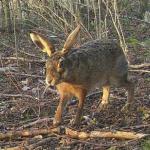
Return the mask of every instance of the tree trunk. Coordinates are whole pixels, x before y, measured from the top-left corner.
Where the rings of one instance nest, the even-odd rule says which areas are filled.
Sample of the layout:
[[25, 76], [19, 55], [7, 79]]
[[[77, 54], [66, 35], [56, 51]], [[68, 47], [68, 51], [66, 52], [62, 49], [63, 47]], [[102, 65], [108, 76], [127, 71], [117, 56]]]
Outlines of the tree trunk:
[[4, 12], [3, 10], [4, 14], [4, 18], [3, 22], [4, 20], [4, 25], [3, 29], [8, 32], [12, 32], [12, 26], [11, 15], [10, 11], [9, 0], [2, 0], [2, 5]]

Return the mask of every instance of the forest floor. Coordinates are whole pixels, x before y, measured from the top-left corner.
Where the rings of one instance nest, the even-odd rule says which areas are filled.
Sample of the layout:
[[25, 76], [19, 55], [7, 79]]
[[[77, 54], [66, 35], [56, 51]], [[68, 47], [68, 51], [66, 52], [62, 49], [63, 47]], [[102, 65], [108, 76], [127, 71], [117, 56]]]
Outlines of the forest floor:
[[[48, 89], [43, 97], [43, 92], [45, 88], [44, 66], [44, 60], [41, 59], [42, 55], [35, 47], [31, 41], [28, 34], [17, 34], [17, 43], [18, 51], [17, 49], [18, 57], [16, 53], [14, 36], [3, 32], [0, 36], [0, 50], [1, 56], [0, 69], [0, 136], [11, 131], [14, 133], [18, 131], [27, 130], [32, 131], [36, 129], [40, 130], [44, 128], [52, 127], [52, 121], [58, 104], [59, 98], [57, 91]], [[137, 69], [129, 69], [129, 76], [135, 84], [135, 100], [131, 111], [127, 112], [122, 112], [121, 109], [125, 104], [127, 99], [127, 94], [125, 90], [121, 88], [111, 88], [110, 103], [107, 109], [97, 113], [97, 106], [102, 95], [102, 91], [95, 91], [87, 96], [84, 108], [83, 119], [79, 128], [74, 130], [89, 132], [92, 131], [133, 131], [137, 133], [150, 134], [150, 66], [144, 66]], [[150, 138], [126, 140], [125, 139], [105, 138], [89, 138], [84, 140], [72, 138], [64, 134], [51, 133], [51, 134], [31, 136], [27, 137], [15, 136], [0, 140], [0, 149], [34, 149], [38, 150], [61, 149], [82, 150], [80, 149], [103, 150], [119, 150], [117, 149], [126, 150], [150, 150]], [[135, 65], [140, 64], [150, 63], [150, 49], [139, 44], [133, 43], [134, 39], [128, 38], [129, 44], [129, 50], [128, 54], [130, 62]], [[126, 39], [132, 35], [142, 42], [146, 38], [150, 38], [150, 28], [139, 22], [132, 22], [130, 28], [124, 29]], [[66, 110], [63, 115], [63, 120], [62, 124], [63, 126], [72, 128], [70, 122], [74, 117], [77, 105], [75, 98], [68, 103]], [[17, 57], [19, 58], [17, 62]]]

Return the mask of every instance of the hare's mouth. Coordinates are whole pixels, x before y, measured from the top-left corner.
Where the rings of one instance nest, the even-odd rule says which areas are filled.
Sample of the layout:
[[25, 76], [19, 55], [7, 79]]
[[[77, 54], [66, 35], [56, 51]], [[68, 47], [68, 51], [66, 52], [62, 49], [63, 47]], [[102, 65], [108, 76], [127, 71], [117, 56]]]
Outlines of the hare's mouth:
[[51, 80], [47, 78], [46, 78], [46, 82], [47, 86], [55, 86], [61, 82], [57, 79], [53, 79]]

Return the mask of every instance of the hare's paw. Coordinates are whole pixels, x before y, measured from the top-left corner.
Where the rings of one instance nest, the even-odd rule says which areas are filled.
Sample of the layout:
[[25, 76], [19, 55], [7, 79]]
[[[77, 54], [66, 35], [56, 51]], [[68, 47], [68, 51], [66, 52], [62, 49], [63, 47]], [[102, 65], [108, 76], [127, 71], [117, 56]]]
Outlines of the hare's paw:
[[100, 103], [98, 107], [98, 111], [100, 111], [104, 110], [108, 108], [108, 103]]
[[79, 128], [80, 122], [80, 120], [76, 119], [72, 119], [70, 122], [71, 126], [77, 128]]
[[59, 121], [54, 118], [53, 122], [53, 126], [56, 127], [60, 125], [61, 123], [61, 121]]
[[132, 104], [127, 102], [123, 107], [121, 110], [123, 112], [129, 112], [131, 109]]

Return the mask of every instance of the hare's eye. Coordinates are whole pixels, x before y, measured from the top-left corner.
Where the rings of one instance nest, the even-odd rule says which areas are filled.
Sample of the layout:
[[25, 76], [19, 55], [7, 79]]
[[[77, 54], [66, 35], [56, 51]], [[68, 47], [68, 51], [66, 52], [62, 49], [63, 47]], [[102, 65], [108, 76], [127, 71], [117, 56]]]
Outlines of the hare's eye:
[[63, 57], [59, 59], [58, 68], [64, 68], [64, 58]]

